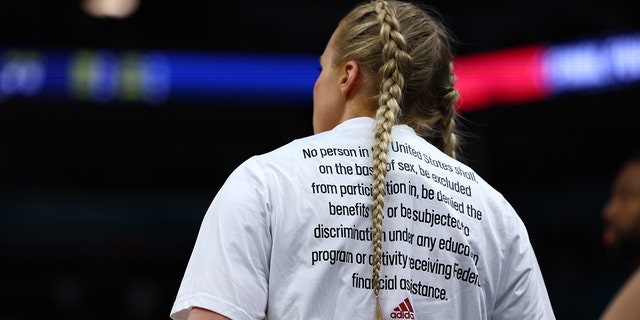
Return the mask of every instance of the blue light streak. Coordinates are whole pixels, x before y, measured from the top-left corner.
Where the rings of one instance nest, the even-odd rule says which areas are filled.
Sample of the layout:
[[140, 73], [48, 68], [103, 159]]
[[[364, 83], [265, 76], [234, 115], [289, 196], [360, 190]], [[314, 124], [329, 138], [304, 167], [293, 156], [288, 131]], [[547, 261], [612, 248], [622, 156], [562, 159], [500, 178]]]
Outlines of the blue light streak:
[[634, 84], [640, 80], [640, 33], [634, 34], [613, 35], [608, 37], [594, 38], [549, 46], [546, 50], [543, 60], [543, 67], [553, 94], [558, 94], [572, 92], [585, 92], [626, 86]]
[[[76, 101], [102, 104], [128, 102], [138, 102], [155, 105], [174, 102], [221, 103], [312, 103], [314, 83], [318, 75], [318, 56], [314, 55], [164, 51], [64, 50], [10, 49], [0, 51], [0, 103], [11, 100], [58, 101]], [[627, 33], [550, 45], [545, 48], [541, 66], [545, 78], [540, 85], [550, 88], [552, 95], [575, 92], [596, 92], [600, 90], [622, 88], [640, 84], [640, 33]], [[493, 90], [490, 79], [486, 90]], [[458, 78], [459, 83], [465, 82], [465, 78]]]

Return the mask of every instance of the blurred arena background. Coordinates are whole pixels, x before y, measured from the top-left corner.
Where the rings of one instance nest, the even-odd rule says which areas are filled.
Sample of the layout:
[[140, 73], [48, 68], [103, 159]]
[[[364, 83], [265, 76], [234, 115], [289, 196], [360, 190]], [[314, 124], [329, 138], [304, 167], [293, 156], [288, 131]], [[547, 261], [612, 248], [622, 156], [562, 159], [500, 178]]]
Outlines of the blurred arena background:
[[[100, 0], [72, 1], [18, 0], [0, 2], [0, 253], [2, 257], [2, 319], [167, 319], [204, 212], [227, 175], [244, 159], [311, 133], [311, 90], [317, 74], [315, 63], [339, 20], [357, 1], [326, 1]], [[558, 319], [595, 319], [629, 273], [629, 266], [610, 259], [600, 245], [601, 209], [607, 199], [613, 174], [628, 154], [639, 148], [638, 115], [640, 96], [640, 7], [636, 2], [619, 0], [435, 1], [423, 2], [436, 8], [458, 41], [463, 124], [471, 134], [466, 137], [465, 160], [509, 199], [528, 226]]]

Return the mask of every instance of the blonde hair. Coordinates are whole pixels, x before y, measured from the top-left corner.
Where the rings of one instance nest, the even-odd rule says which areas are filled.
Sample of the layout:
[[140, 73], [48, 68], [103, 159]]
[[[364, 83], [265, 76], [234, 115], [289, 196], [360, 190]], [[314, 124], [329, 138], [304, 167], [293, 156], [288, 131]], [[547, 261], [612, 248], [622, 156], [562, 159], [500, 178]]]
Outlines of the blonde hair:
[[382, 319], [379, 285], [382, 249], [382, 226], [387, 156], [392, 126], [396, 124], [407, 124], [418, 134], [450, 156], [455, 158], [458, 152], [458, 141], [455, 104], [460, 96], [454, 86], [455, 77], [452, 71], [452, 60], [451, 37], [434, 11], [411, 3], [392, 0], [376, 0], [358, 5], [342, 19], [335, 40], [334, 64], [339, 65], [351, 60], [358, 62], [364, 72], [377, 79], [378, 94], [371, 98], [378, 100], [373, 149], [373, 276], [372, 280], [374, 293], [376, 297], [376, 319]]

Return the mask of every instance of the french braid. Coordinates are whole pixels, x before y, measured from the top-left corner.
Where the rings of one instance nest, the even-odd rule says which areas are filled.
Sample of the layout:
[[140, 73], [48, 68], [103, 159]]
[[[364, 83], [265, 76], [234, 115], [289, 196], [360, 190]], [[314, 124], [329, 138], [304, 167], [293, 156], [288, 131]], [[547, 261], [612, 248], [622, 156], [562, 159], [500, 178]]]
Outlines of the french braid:
[[382, 248], [382, 225], [384, 202], [384, 188], [387, 171], [386, 167], [388, 149], [392, 127], [401, 111], [400, 106], [402, 99], [405, 77], [402, 72], [411, 70], [411, 59], [406, 52], [407, 45], [404, 38], [400, 32], [400, 25], [395, 16], [395, 11], [392, 7], [388, 6], [386, 1], [377, 1], [375, 8], [380, 26], [380, 38], [382, 45], [382, 55], [383, 63], [379, 71], [379, 75], [381, 83], [378, 107], [375, 117], [376, 119], [373, 150], [373, 182], [372, 186], [373, 200], [373, 245], [374, 249], [373, 262], [373, 277], [372, 282], [374, 293], [376, 297], [376, 319], [383, 319], [379, 295], [380, 287], [379, 281], [380, 277]]

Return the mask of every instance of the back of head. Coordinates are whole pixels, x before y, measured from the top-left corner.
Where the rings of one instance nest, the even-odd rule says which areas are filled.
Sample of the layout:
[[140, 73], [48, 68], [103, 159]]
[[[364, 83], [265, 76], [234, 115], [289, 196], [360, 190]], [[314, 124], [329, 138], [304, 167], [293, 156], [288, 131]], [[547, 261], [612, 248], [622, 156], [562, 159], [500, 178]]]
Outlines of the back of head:
[[454, 87], [455, 77], [452, 72], [452, 38], [433, 9], [402, 1], [388, 0], [390, 1], [374, 1], [363, 3], [355, 8], [342, 19], [336, 40], [334, 61], [339, 64], [349, 60], [356, 60], [366, 72], [370, 72], [378, 81], [377, 85], [380, 95], [372, 98], [379, 99], [380, 109], [391, 108], [391, 123], [408, 124], [420, 135], [454, 158], [458, 147], [456, 131], [456, 112], [454, 106], [460, 96]]

